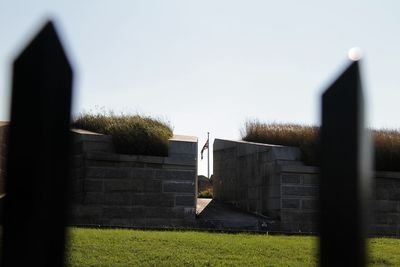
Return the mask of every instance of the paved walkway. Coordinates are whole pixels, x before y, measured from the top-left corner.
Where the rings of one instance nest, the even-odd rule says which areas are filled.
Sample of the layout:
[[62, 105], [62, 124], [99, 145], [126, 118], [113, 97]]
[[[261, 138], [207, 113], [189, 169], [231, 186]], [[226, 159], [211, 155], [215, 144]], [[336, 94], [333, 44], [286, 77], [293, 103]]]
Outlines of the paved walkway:
[[273, 226], [273, 222], [269, 220], [264, 217], [258, 216], [254, 214], [245, 212], [238, 209], [231, 205], [222, 203], [214, 200], [209, 199], [197, 198], [197, 207], [196, 212], [198, 219], [199, 224], [201, 227], [217, 229], [245, 230], [257, 230], [266, 231]]
[[213, 199], [205, 198], [198, 198], [197, 201], [196, 213], [197, 215], [201, 213], [205, 208], [212, 200]]

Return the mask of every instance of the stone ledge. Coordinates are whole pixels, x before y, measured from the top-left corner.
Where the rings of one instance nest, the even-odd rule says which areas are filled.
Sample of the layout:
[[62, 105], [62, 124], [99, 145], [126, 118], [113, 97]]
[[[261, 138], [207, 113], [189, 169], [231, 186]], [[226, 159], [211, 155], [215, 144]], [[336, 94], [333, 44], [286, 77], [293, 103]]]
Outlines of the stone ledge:
[[318, 168], [314, 166], [310, 166], [292, 165], [280, 165], [282, 166], [277, 166], [276, 171], [276, 172], [289, 173], [295, 173], [310, 174], [314, 174], [319, 173], [319, 168]]

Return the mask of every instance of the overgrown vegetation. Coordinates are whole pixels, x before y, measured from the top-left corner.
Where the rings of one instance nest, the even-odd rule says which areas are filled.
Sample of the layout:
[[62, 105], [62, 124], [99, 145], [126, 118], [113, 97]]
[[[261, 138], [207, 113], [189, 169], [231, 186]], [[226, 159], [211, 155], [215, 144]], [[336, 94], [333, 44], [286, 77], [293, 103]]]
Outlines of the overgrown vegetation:
[[[112, 229], [99, 229], [69, 228], [70, 241], [67, 250], [67, 266], [317, 266], [317, 255], [318, 238], [307, 236], [274, 236], [250, 234], [230, 234], [199, 232], [185, 231], [187, 232], [173, 231], [167, 232]], [[388, 238], [373, 238], [368, 240], [369, 259], [368, 266], [400, 266], [400, 240]]]
[[[254, 120], [256, 121], [247, 121], [244, 130], [241, 134], [244, 141], [299, 147], [302, 152], [302, 160], [308, 165], [319, 166], [318, 148], [320, 127], [312, 126], [307, 126], [294, 124], [264, 123]], [[395, 130], [372, 130], [372, 136], [374, 141], [375, 151], [375, 170], [400, 171], [400, 132]]]
[[198, 198], [213, 198], [213, 192], [212, 188], [209, 188], [205, 190], [198, 193]]
[[79, 116], [72, 124], [73, 127], [95, 132], [112, 136], [117, 153], [128, 154], [150, 155], [157, 156], [168, 156], [168, 141], [172, 136], [173, 134], [171, 126], [160, 120], [149, 117], [137, 115], [116, 115], [112, 113], [108, 114], [91, 114], [87, 113]]

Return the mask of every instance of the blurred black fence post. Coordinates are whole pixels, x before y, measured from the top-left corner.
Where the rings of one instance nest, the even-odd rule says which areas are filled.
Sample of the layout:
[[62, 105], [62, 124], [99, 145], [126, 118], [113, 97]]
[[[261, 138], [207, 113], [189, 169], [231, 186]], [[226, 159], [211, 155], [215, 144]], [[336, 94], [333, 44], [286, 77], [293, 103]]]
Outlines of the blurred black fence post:
[[321, 159], [320, 194], [320, 266], [366, 266], [366, 214], [365, 210], [369, 196], [372, 168], [371, 163], [372, 147], [370, 137], [365, 125], [364, 112], [364, 100], [359, 68], [359, 62], [355, 61], [348, 67], [323, 95], [322, 100]]
[[65, 228], [67, 217], [67, 196], [70, 156], [69, 152], [70, 144], [70, 135], [69, 131], [72, 81], [72, 70], [52, 23], [48, 22], [14, 62], [13, 69], [11, 114], [5, 182], [6, 192], [3, 217], [2, 266], [64, 266], [64, 256]]

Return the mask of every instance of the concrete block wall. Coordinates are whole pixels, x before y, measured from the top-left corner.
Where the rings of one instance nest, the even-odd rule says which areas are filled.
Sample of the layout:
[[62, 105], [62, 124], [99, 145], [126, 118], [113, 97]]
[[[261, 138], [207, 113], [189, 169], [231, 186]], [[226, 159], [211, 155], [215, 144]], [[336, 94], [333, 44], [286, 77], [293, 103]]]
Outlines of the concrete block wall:
[[[233, 204], [246, 211], [257, 213], [271, 217], [278, 222], [278, 230], [288, 232], [318, 232], [317, 222], [318, 218], [319, 172], [318, 168], [303, 165], [296, 150], [287, 150], [283, 147], [261, 144], [216, 139], [214, 146], [214, 197], [227, 203]], [[400, 236], [400, 172], [375, 172], [373, 194], [369, 207], [371, 207], [369, 226], [369, 234], [376, 235]]]
[[372, 224], [370, 228], [370, 233], [374, 235], [391, 235], [400, 236], [400, 172], [376, 172], [375, 177], [373, 195], [374, 201], [372, 201], [371, 206], [372, 211], [371, 218]]
[[318, 168], [307, 166], [282, 166], [276, 171], [279, 173], [281, 180], [281, 213], [280, 217], [281, 225], [281, 230], [287, 232], [317, 232], [318, 212], [318, 201], [319, 187]]
[[74, 134], [75, 145], [73, 184], [73, 197], [74, 201], [71, 224], [80, 225], [129, 226], [145, 227], [180, 226], [194, 225], [197, 196], [197, 138], [185, 136], [174, 136], [170, 141], [169, 157], [161, 157], [115, 154], [111, 137], [92, 133], [86, 131], [76, 130]]
[[266, 145], [250, 142], [215, 139], [213, 146], [214, 150], [214, 179], [213, 186], [214, 198], [234, 205], [240, 208], [251, 212], [276, 218], [280, 218], [280, 201], [281, 195], [279, 174], [276, 174], [275, 169], [283, 164], [286, 165], [296, 165], [303, 164], [299, 161], [300, 157], [300, 150], [297, 148], [272, 145]]

